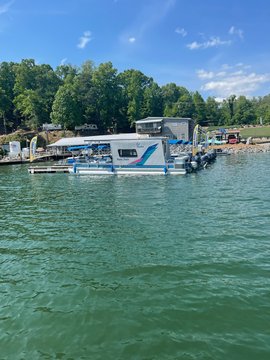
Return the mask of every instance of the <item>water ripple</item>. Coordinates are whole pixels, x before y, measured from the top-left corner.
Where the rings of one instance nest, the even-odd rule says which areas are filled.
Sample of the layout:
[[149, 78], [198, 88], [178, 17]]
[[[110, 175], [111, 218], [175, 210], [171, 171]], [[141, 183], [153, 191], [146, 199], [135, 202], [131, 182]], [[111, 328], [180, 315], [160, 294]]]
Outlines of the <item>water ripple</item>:
[[227, 359], [268, 359], [270, 352], [270, 335], [269, 331], [270, 311], [269, 303], [270, 291], [270, 246], [269, 235], [270, 229], [268, 180], [270, 173], [268, 153], [251, 156], [231, 156], [220, 159], [206, 170], [183, 177], [75, 177], [64, 174], [30, 176], [25, 165], [1, 168], [0, 197], [1, 225], [0, 252], [0, 291], [1, 295], [0, 324], [1, 359]]

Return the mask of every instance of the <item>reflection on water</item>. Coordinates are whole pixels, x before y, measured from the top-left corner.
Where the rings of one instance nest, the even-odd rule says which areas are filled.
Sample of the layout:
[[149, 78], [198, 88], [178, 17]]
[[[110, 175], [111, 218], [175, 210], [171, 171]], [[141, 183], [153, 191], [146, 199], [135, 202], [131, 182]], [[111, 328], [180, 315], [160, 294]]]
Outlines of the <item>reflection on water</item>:
[[66, 174], [28, 175], [26, 165], [0, 167], [0, 208], [1, 214], [0, 263], [1, 269], [0, 288], [1, 300], [0, 325], [1, 359], [255, 359], [268, 359], [270, 354], [269, 261], [269, 199], [268, 182], [270, 171], [268, 154], [219, 157], [214, 165], [198, 173], [180, 177], [131, 176], [121, 177], [84, 176], [78, 177]]

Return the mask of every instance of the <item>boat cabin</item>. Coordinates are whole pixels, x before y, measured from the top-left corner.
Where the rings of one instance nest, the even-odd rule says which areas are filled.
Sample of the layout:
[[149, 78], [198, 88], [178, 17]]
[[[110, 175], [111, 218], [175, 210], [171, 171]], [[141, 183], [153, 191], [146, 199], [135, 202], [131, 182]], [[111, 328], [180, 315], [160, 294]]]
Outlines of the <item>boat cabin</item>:
[[169, 146], [167, 140], [159, 138], [155, 139], [146, 139], [134, 141], [124, 141], [126, 140], [118, 141], [111, 141], [111, 152], [113, 160], [114, 165], [119, 167], [126, 166], [132, 166], [141, 167], [146, 165], [150, 166], [157, 166], [164, 167], [166, 161], [170, 156]]

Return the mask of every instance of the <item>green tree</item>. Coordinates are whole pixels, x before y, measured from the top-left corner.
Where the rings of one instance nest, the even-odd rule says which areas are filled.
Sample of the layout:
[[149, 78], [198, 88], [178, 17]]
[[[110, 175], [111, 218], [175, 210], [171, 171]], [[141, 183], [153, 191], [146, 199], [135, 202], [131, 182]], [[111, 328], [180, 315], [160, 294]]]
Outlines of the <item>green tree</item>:
[[236, 97], [237, 99], [236, 95], [231, 95], [226, 101], [230, 116], [230, 124], [233, 124], [233, 118], [235, 113], [235, 109]]
[[170, 83], [165, 85], [161, 88], [163, 103], [163, 115], [166, 116], [172, 116], [172, 110], [173, 106], [177, 101], [179, 99], [180, 95], [179, 87], [174, 83]]
[[62, 125], [63, 128], [73, 130], [76, 125], [80, 125], [82, 123], [82, 119], [81, 102], [80, 104], [77, 88], [73, 85], [68, 83], [59, 87], [59, 88], [56, 94], [55, 99], [53, 103], [51, 115], [51, 119], [52, 123]]
[[257, 121], [258, 124], [259, 122], [261, 117], [263, 124], [270, 124], [270, 95], [265, 95], [267, 96], [252, 99], [253, 107], [254, 107]]
[[215, 99], [216, 98], [210, 97], [208, 97], [206, 101], [205, 106], [206, 120], [208, 124], [209, 125], [213, 126], [222, 125], [220, 122], [220, 114], [219, 105]]
[[153, 117], [162, 116], [163, 114], [163, 110], [162, 95], [160, 87], [151, 79], [150, 85], [145, 88], [143, 96], [144, 96], [143, 101], [143, 110], [142, 117], [146, 118], [147, 117]]
[[36, 129], [44, 123], [50, 121], [50, 115], [54, 98], [60, 84], [60, 81], [53, 70], [49, 65], [36, 65], [33, 59], [23, 60], [20, 64], [16, 66], [16, 74], [14, 88], [15, 95], [14, 102], [16, 112], [22, 116], [24, 120], [24, 124], [32, 129]]
[[173, 106], [172, 112], [172, 116], [188, 118], [192, 118], [195, 109], [192, 97], [189, 93], [184, 93]]
[[139, 71], [137, 70], [131, 69], [125, 71], [119, 75], [119, 84], [122, 90], [122, 97], [124, 101], [124, 106], [123, 110], [126, 114], [130, 127], [134, 127], [135, 121], [142, 119], [146, 112], [146, 109], [143, 105], [147, 106], [145, 96], [145, 89], [150, 86], [152, 80]]
[[200, 95], [197, 90], [193, 95], [194, 112], [192, 116], [191, 116], [195, 121], [198, 124], [203, 125], [207, 125], [206, 112], [206, 107], [205, 102], [201, 95]]
[[33, 90], [29, 89], [27, 89], [21, 94], [17, 95], [17, 96], [14, 101], [17, 110], [25, 117], [26, 121], [26, 125], [30, 127], [32, 129], [37, 129], [43, 114], [44, 114], [42, 106], [37, 92]]
[[240, 96], [235, 102], [235, 111], [233, 116], [232, 123], [237, 125], [244, 124], [255, 124], [256, 122], [256, 116], [254, 108], [252, 101], [248, 100], [245, 96]]
[[113, 66], [111, 62], [100, 64], [98, 68], [93, 72], [92, 80], [93, 86], [93, 94], [95, 101], [95, 110], [96, 122], [101, 130], [105, 131], [109, 128], [113, 128], [116, 126], [116, 122], [118, 115], [120, 89], [118, 84], [117, 71]]
[[163, 115], [169, 117], [174, 116], [178, 116], [177, 106], [177, 102], [178, 104], [180, 98], [185, 95], [188, 96], [190, 95], [188, 90], [184, 87], [180, 87], [178, 86], [174, 83], [170, 83], [166, 85], [165, 85], [161, 88], [163, 101]]
[[14, 69], [15, 65], [14, 63], [1, 62], [0, 65], [0, 131], [7, 133], [10, 129], [15, 128], [20, 124], [17, 123], [17, 119], [14, 114], [14, 103], [13, 105], [14, 95], [15, 73]]
[[63, 64], [65, 65], [60, 65], [56, 68], [55, 73], [58, 78], [63, 82], [66, 82], [73, 83], [74, 79], [75, 79], [79, 72], [79, 68], [70, 64]]
[[94, 88], [93, 76], [95, 69], [93, 62], [88, 61], [83, 64], [81, 69], [78, 73], [74, 78], [74, 82], [78, 91], [78, 95], [82, 106], [82, 110], [83, 122], [88, 124], [93, 123], [97, 124], [97, 117], [96, 96], [96, 92]]
[[231, 109], [227, 100], [223, 100], [223, 101], [220, 105], [220, 125], [226, 125], [228, 126], [232, 124], [231, 113]]

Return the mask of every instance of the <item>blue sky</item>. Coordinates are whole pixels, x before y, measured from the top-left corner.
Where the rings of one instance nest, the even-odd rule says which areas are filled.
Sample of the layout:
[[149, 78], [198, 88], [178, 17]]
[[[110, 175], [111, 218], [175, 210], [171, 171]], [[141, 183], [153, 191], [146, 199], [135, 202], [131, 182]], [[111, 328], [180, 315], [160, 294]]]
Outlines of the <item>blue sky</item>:
[[116, 69], [120, 72], [130, 68], [142, 71], [146, 75], [152, 77], [160, 86], [172, 82], [191, 91], [199, 91], [204, 97], [213, 96], [223, 98], [232, 94], [250, 96], [263, 96], [270, 93], [270, 0], [125, 0], [0, 0], [0, 61], [12, 61], [19, 62], [23, 59], [32, 58], [39, 64], [46, 63], [54, 68], [61, 64], [81, 65], [87, 60], [92, 60], [96, 66], [103, 62], [111, 61]]

